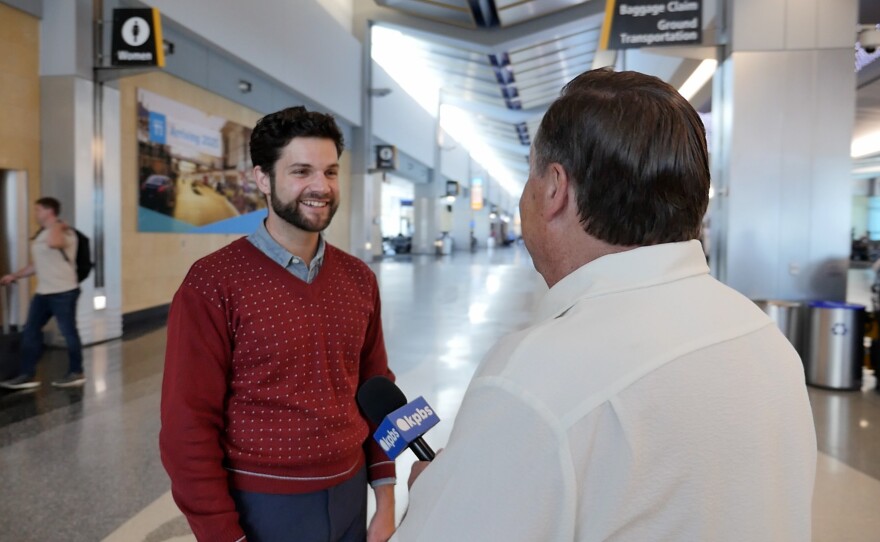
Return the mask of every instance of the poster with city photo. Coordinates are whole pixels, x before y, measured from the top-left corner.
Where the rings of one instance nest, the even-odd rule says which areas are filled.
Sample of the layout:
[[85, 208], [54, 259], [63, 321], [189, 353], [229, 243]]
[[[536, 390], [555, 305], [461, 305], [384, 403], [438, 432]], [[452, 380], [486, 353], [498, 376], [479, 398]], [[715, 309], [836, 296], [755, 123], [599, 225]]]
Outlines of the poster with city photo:
[[249, 148], [251, 129], [139, 88], [137, 92], [138, 186], [138, 230], [142, 232], [187, 233], [251, 233], [266, 215], [266, 201], [253, 179]]

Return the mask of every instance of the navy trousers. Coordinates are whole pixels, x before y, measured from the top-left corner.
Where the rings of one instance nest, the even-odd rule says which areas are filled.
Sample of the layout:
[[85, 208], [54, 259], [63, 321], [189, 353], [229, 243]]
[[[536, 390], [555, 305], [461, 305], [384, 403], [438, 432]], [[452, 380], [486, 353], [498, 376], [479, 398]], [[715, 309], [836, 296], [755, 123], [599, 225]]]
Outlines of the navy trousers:
[[231, 489], [231, 494], [236, 506], [240, 522], [249, 542], [364, 542], [366, 538], [366, 528], [367, 482], [366, 469], [362, 468], [352, 479], [326, 490], [304, 494], [282, 495], [257, 493]]
[[36, 294], [32, 299], [22, 337], [20, 374], [32, 377], [36, 374], [36, 366], [43, 352], [43, 340], [42, 329], [54, 315], [60, 331], [65, 339], [69, 356], [69, 373], [83, 373], [83, 358], [82, 347], [76, 324], [76, 308], [80, 290], [78, 289], [55, 294]]

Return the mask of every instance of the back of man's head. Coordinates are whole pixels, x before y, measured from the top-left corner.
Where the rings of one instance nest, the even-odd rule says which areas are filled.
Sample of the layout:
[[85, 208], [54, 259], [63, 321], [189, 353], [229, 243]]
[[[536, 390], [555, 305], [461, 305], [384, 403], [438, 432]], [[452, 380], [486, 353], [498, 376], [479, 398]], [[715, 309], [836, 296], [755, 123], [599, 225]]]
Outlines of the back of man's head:
[[54, 198], [50, 197], [43, 197], [36, 200], [35, 204], [47, 209], [51, 210], [55, 216], [60, 216], [61, 206], [60, 201]]
[[699, 237], [702, 218], [708, 205], [709, 175], [705, 130], [698, 114], [674, 88], [657, 78], [636, 72], [614, 72], [608, 69], [588, 71], [569, 82], [544, 116], [534, 142], [533, 159], [535, 170], [542, 173], [549, 163], [560, 163], [574, 184], [580, 221], [588, 234], [611, 245], [626, 246], [642, 246], [695, 239]]

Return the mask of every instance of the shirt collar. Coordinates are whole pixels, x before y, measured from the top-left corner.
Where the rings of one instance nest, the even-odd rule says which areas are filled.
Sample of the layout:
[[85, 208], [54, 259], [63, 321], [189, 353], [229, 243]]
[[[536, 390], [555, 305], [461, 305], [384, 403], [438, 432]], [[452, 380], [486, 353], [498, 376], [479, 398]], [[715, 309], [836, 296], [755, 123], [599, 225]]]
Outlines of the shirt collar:
[[[249, 240], [259, 249], [271, 259], [283, 267], [287, 268], [294, 259], [302, 263], [302, 258], [293, 254], [288, 251], [281, 245], [269, 234], [264, 221], [262, 221], [258, 229], [249, 236]], [[322, 232], [319, 236], [318, 248], [315, 255], [309, 267], [311, 269], [321, 265], [323, 262], [325, 251], [325, 242]]]
[[647, 287], [708, 273], [709, 269], [699, 240], [664, 244], [642, 247], [619, 253], [603, 256], [579, 268], [562, 279], [549, 290], [538, 307], [537, 317], [539, 322], [555, 318], [563, 314], [582, 299]]

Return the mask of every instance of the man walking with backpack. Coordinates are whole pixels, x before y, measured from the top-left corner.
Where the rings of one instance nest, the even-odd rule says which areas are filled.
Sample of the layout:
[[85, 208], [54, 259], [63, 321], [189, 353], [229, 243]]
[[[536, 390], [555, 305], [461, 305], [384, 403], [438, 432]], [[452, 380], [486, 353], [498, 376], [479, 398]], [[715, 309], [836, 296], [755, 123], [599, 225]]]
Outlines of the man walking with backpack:
[[51, 385], [58, 387], [71, 387], [84, 385], [82, 346], [76, 324], [76, 313], [77, 301], [80, 294], [77, 266], [78, 256], [78, 237], [76, 231], [60, 219], [60, 201], [49, 196], [35, 201], [35, 215], [40, 229], [32, 241], [31, 251], [32, 263], [17, 272], [0, 277], [0, 286], [5, 286], [17, 280], [33, 275], [37, 275], [37, 289], [31, 304], [23, 332], [19, 374], [14, 378], [0, 383], [0, 388], [17, 390], [38, 388], [41, 383], [35, 379], [37, 363], [43, 352], [42, 329], [54, 315], [67, 345], [69, 357], [69, 370], [66, 376]]

